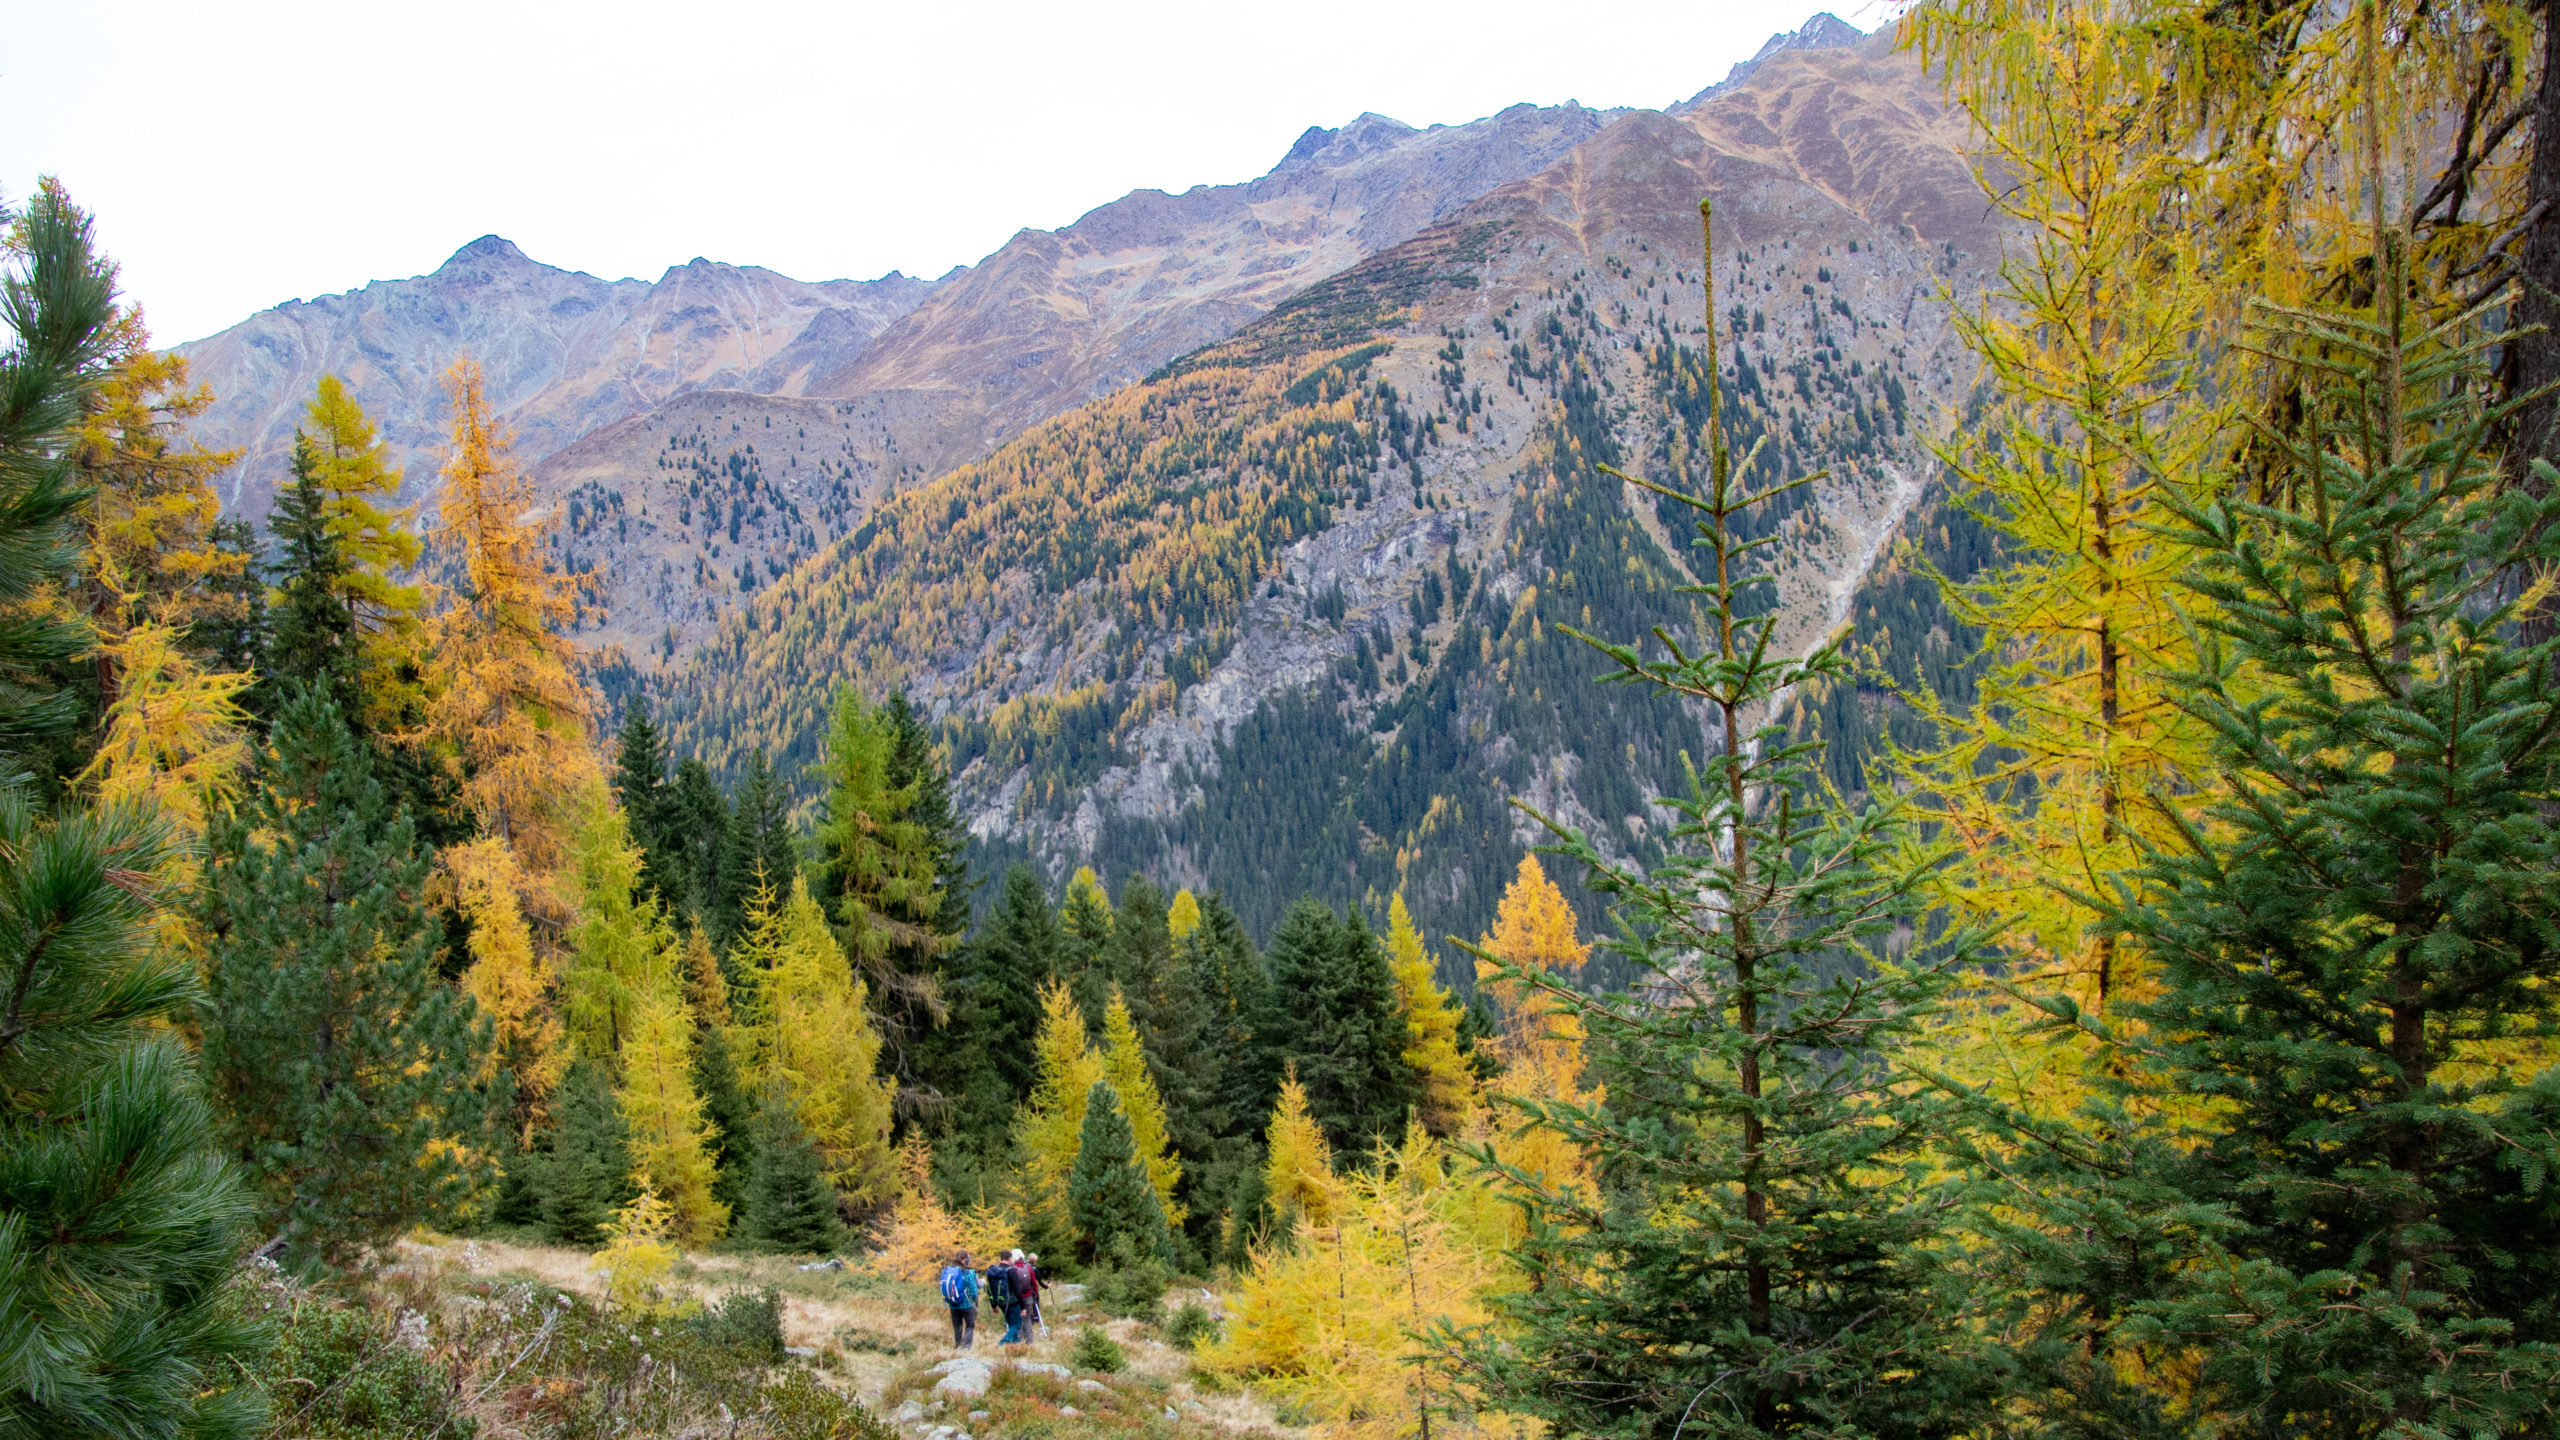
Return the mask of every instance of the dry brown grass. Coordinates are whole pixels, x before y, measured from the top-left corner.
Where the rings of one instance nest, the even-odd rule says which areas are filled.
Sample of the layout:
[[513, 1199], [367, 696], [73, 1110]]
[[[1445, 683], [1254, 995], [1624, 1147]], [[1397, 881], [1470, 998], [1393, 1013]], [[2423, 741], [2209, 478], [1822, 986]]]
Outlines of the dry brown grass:
[[[885, 1417], [907, 1398], [931, 1399], [932, 1365], [960, 1353], [949, 1345], [948, 1313], [933, 1285], [893, 1281], [859, 1268], [803, 1272], [789, 1259], [762, 1256], [696, 1255], [680, 1261], [671, 1278], [696, 1300], [735, 1290], [771, 1286], [784, 1296], [784, 1343], [818, 1351], [821, 1379]], [[1012, 1397], [998, 1423], [973, 1427], [982, 1440], [1001, 1440], [1006, 1417], [1058, 1437], [1116, 1433], [1277, 1433], [1272, 1405], [1251, 1391], [1216, 1392], [1194, 1388], [1188, 1354], [1159, 1341], [1141, 1322], [1108, 1319], [1095, 1310], [1052, 1303], [1045, 1335], [1029, 1346], [998, 1349], [1002, 1318], [983, 1312], [976, 1355], [1072, 1365], [1068, 1352], [1080, 1328], [1098, 1324], [1120, 1344], [1127, 1358], [1126, 1371], [1101, 1378], [1111, 1390], [1103, 1397], [1038, 1375], [1007, 1374], [1002, 1386]], [[586, 1297], [603, 1294], [588, 1252], [562, 1247], [421, 1235], [402, 1241], [395, 1264], [381, 1273], [389, 1284], [442, 1271], [483, 1278], [520, 1277]], [[1082, 1424], [1064, 1424], [1059, 1411], [1071, 1406], [1082, 1411]], [[1176, 1407], [1180, 1423], [1162, 1420], [1165, 1406]]]

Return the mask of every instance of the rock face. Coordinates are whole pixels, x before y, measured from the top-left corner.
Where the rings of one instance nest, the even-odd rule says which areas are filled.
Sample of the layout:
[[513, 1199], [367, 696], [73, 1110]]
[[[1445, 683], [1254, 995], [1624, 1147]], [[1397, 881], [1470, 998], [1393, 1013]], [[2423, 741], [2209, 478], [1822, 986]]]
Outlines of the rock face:
[[466, 245], [431, 275], [375, 283], [355, 292], [277, 306], [210, 338], [177, 347], [217, 399], [192, 430], [201, 445], [245, 451], [226, 481], [226, 510], [260, 517], [283, 475], [294, 431], [321, 374], [340, 375], [405, 462], [411, 496], [432, 486], [447, 413], [441, 377], [457, 353], [480, 360], [494, 405], [516, 429], [519, 459], [534, 462], [584, 435], [691, 391], [722, 387], [790, 393], [814, 371], [839, 368], [930, 293], [932, 285], [894, 273], [875, 281], [799, 282], [771, 271], [695, 259], [654, 281], [610, 281], [537, 263], [499, 236], [485, 236]]

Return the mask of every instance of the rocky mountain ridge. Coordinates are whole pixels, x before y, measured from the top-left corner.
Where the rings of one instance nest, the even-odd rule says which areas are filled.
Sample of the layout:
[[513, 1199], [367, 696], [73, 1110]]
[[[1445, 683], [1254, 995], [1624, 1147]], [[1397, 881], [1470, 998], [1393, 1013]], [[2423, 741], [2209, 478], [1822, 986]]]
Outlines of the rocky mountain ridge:
[[[903, 686], [949, 727], [982, 862], [1027, 858], [1054, 875], [1082, 862], [1222, 889], [1249, 909], [1305, 891], [1370, 902], [1401, 887], [1425, 925], [1473, 934], [1532, 826], [1507, 805], [1516, 795], [1639, 856], [1660, 832], [1649, 798], [1677, 784], [1679, 752], [1705, 743], [1696, 718], [1590, 682], [1597, 663], [1561, 626], [1636, 637], [1656, 623], [1684, 631], [1682, 517], [1594, 471], [1599, 460], [1675, 475], [1694, 450], [1711, 368], [1745, 442], [1765, 436], [1764, 481], [1829, 469], [1829, 478], [1773, 515], [1775, 595], [1792, 645], [1833, 626], [1930, 470], [1925, 439], [1971, 379], [1944, 300], [1979, 290], [2000, 240], [1969, 179], [1961, 120], [1936, 104], [1915, 63], [1880, 41], [1775, 51], [1740, 82], [1676, 113], [1630, 113], [1538, 174], [1499, 188], [1421, 235], [1302, 292], [1233, 336], [893, 498], [723, 621], [712, 645], [659, 686], [677, 734], [720, 763], [763, 748], [792, 769], [812, 756], [825, 696], [837, 682]], [[1700, 351], [1696, 200], [1717, 200], [1719, 290], [1729, 335], [1712, 360]]]

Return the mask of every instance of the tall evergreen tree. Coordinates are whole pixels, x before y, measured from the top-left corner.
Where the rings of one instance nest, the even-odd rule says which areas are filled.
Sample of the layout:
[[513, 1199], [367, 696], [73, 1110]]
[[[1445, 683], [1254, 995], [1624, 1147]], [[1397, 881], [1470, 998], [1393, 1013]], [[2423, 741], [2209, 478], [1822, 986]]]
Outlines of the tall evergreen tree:
[[693, 912], [691, 877], [679, 844], [672, 843], [674, 823], [678, 821], [661, 738], [650, 716], [645, 697], [635, 696], [627, 703], [617, 740], [612, 789], [629, 821], [632, 839], [642, 850], [644, 876], [649, 893], [656, 897], [669, 917], [682, 917]]
[[1158, 1196], [1139, 1161], [1130, 1122], [1109, 1082], [1097, 1080], [1088, 1092], [1074, 1164], [1068, 1176], [1068, 1209], [1079, 1257], [1090, 1263], [1119, 1257], [1170, 1260], [1170, 1235]]
[[663, 795], [658, 843], [667, 854], [667, 870], [683, 877], [681, 882], [688, 900], [687, 914], [703, 925], [717, 955], [723, 956], [736, 935], [722, 929], [723, 865], [732, 818], [729, 804], [707, 767], [698, 758], [688, 757], [676, 764], [673, 777]]
[[[246, 1437], [265, 1424], [257, 1398], [235, 1382], [238, 1362], [258, 1343], [225, 1293], [250, 1201], [237, 1173], [218, 1151], [201, 1083], [173, 1025], [193, 1009], [198, 989], [190, 963], [153, 940], [147, 903], [128, 879], [160, 869], [165, 832], [133, 812], [42, 819], [19, 782], [0, 786], [0, 935], [5, 935], [7, 983], [0, 986], [0, 1356], [0, 1433], [31, 1435]], [[74, 703], [45, 687], [44, 670], [78, 653], [86, 637], [43, 600], [77, 565], [81, 494], [63, 442], [93, 384], [114, 315], [112, 267], [92, 251], [89, 222], [50, 188], [17, 221], [14, 269], [0, 281], [0, 315], [11, 341], [0, 353], [0, 599], [14, 618], [0, 630], [0, 745], [13, 752], [76, 721]]]
[[1636, 987], [1603, 995], [1579, 991], [1538, 954], [1511, 961], [1478, 947], [1485, 973], [1589, 1032], [1607, 1102], [1503, 1094], [1508, 1123], [1540, 1129], [1591, 1161], [1604, 1183], [1581, 1184], [1582, 1164], [1531, 1169], [1479, 1150], [1513, 1190], [1529, 1224], [1514, 1252], [1528, 1284], [1503, 1302], [1507, 1323], [1452, 1348], [1489, 1403], [1582, 1435], [1973, 1435], [1995, 1413], [1978, 1344], [1946, 1289], [1946, 1207], [1927, 1185], [1931, 1110], [1892, 1062], [1943, 985], [1940, 971], [1887, 960], [1879, 943], [1920, 918], [1923, 869], [1888, 864], [1899, 837], [1887, 812], [1848, 813], [1816, 788], [1818, 744], [1791, 743], [1771, 698], [1846, 669], [1835, 640], [1794, 661], [1772, 655], [1777, 608], [1745, 605], [1750, 542], [1737, 535], [1736, 517], [1801, 479], [1748, 492], [1736, 478], [1717, 392], [1710, 386], [1705, 493], [1660, 490], [1699, 511], [1701, 648], [1594, 641], [1625, 679], [1701, 704], [1717, 727], [1717, 747], [1693, 773], [1662, 858], [1645, 872], [1604, 857], [1579, 833], [1556, 832], [1614, 903]]
[[[2293, 365], [2298, 424], [2281, 437], [2281, 484], [2189, 512], [2203, 661], [2172, 693], [2213, 736], [2208, 814], [2110, 897], [2109, 929], [2159, 966], [2158, 993], [2126, 1008], [2147, 1029], [2126, 1036], [2099, 1098], [2067, 1129], [2013, 1114], [2002, 1138], [2034, 1136], [2020, 1225], [2002, 1234], [2039, 1367], [2031, 1397], [2059, 1419], [2116, 1428], [2160, 1414], [2225, 1416], [2256, 1434], [2551, 1434], [2560, 1413], [2560, 1214], [2545, 1177], [2560, 1153], [2560, 1075], [2525, 1037], [2551, 1032], [2560, 967], [2560, 704], [2552, 639], [2527, 642], [2519, 599], [2498, 577], [2560, 565], [2560, 506], [2547, 465], [2540, 495], [2501, 486], [2478, 317], [2428, 315], [2409, 234], [2373, 224], [2379, 308], [2272, 313], [2265, 353]], [[2189, 1393], [2130, 1394], [2115, 1377], [2174, 1354], [2195, 1364]]]
[[[716, 942], [726, 950], [745, 926], [747, 905], [759, 875], [778, 891], [787, 892], [800, 872], [798, 850], [789, 817], [789, 794], [761, 751], [750, 753], [731, 799], [720, 846], [712, 930]], [[678, 786], [690, 809], [699, 802], [688, 785], [689, 771], [679, 770]]]
[[828, 783], [816, 832], [812, 892], [836, 926], [846, 954], [867, 978], [886, 1043], [890, 1069], [927, 1107], [938, 1108], [941, 1098], [918, 1088], [920, 1045], [946, 1018], [939, 984], [947, 953], [958, 944], [958, 932], [943, 921], [942, 840], [917, 818], [918, 797], [932, 757], [909, 757], [908, 774], [900, 779], [899, 749], [920, 740], [902, 733], [896, 708], [868, 704], [852, 686], [837, 695], [821, 768]]
[[1052, 978], [1057, 942], [1055, 918], [1035, 874], [1019, 864], [1006, 872], [999, 901], [981, 931], [956, 956], [946, 975], [945, 999], [949, 1020], [926, 1044], [927, 1078], [950, 1105], [935, 1149], [948, 1181], [972, 1182], [990, 1177], [1009, 1160], [1011, 1113], [1031, 1092], [1033, 1040], [1040, 1024], [1040, 993]]
[[1403, 1057], [1405, 1034], [1395, 979], [1376, 938], [1357, 916], [1342, 917], [1311, 897], [1299, 900], [1284, 917], [1269, 952], [1270, 984], [1257, 1028], [1258, 1052], [1272, 1094], [1277, 1095], [1279, 1073], [1292, 1065], [1306, 1089], [1311, 1109], [1337, 1151], [1366, 1153], [1382, 1136], [1389, 1145], [1402, 1133], [1408, 1108], [1419, 1097], [1415, 1077]]
[[419, 1222], [447, 1217], [483, 1183], [490, 1099], [482, 1082], [492, 1041], [489, 1023], [438, 972], [443, 926], [424, 897], [431, 866], [406, 815], [391, 813], [370, 762], [325, 691], [311, 687], [286, 699], [270, 736], [271, 760], [254, 804], [214, 829], [196, 920], [208, 948], [205, 969], [212, 1010], [204, 1028], [204, 1062], [236, 1155], [260, 1181], [271, 1223], [297, 1263], [347, 1265]]
[[1071, 877], [1059, 912], [1057, 976], [1067, 985], [1098, 1039], [1100, 1020], [1117, 980], [1112, 968], [1114, 953], [1111, 941], [1116, 917], [1094, 870], [1084, 866]]
[[297, 433], [288, 482], [279, 489], [267, 525], [276, 542], [276, 558], [270, 572], [274, 585], [264, 689], [270, 708], [280, 704], [287, 686], [320, 690], [345, 714], [356, 701], [359, 666], [354, 620], [339, 597], [349, 563], [329, 522], [326, 492], [320, 481], [318, 452], [307, 436]]

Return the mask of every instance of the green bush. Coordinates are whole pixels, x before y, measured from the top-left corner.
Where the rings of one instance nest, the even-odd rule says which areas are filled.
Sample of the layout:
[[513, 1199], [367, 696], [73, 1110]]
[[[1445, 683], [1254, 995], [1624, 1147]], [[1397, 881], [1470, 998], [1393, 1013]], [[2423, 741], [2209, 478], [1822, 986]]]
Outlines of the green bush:
[[712, 1348], [732, 1351], [762, 1364], [781, 1364], [785, 1359], [785, 1344], [781, 1328], [782, 1302], [779, 1290], [769, 1286], [761, 1290], [735, 1290], [709, 1303], [687, 1325], [699, 1340]]
[[371, 1440], [436, 1433], [467, 1438], [477, 1433], [473, 1420], [449, 1410], [454, 1397], [451, 1377], [411, 1340], [427, 1338], [423, 1316], [410, 1318], [411, 1334], [403, 1334], [401, 1320], [353, 1305], [332, 1303], [306, 1294], [275, 1289], [258, 1300], [274, 1325], [274, 1343], [251, 1370], [253, 1382], [269, 1397], [273, 1419], [272, 1440]]
[[1133, 1257], [1125, 1245], [1116, 1252], [1114, 1266], [1096, 1271], [1087, 1282], [1087, 1299], [1111, 1317], [1159, 1321], [1162, 1317], [1163, 1297], [1172, 1280], [1170, 1269], [1150, 1257]]
[[1205, 1342], [1214, 1343], [1219, 1336], [1220, 1326], [1206, 1308], [1194, 1301], [1186, 1301], [1174, 1314], [1166, 1327], [1166, 1337], [1169, 1343], [1181, 1350], [1192, 1351]]
[[1069, 1359], [1076, 1368], [1102, 1373], [1115, 1373], [1125, 1368], [1126, 1358], [1124, 1350], [1102, 1328], [1088, 1326], [1080, 1330], [1069, 1354]]

